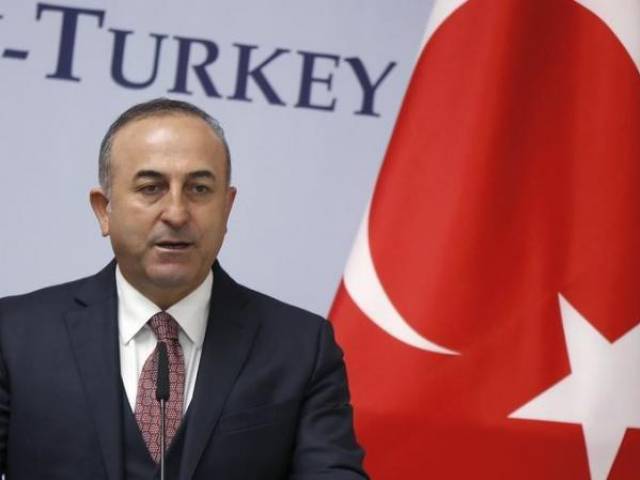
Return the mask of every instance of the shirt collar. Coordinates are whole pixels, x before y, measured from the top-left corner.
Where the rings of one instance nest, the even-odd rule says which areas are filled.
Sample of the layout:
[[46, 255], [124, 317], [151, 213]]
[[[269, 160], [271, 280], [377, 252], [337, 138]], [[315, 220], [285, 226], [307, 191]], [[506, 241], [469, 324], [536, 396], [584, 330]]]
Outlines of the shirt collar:
[[[204, 281], [190, 294], [169, 308], [167, 312], [175, 319], [182, 330], [197, 347], [201, 346], [204, 340], [210, 307], [210, 303], [213, 281], [213, 275], [211, 269]], [[121, 341], [126, 344], [133, 339], [153, 315], [161, 311], [159, 307], [141, 293], [127, 281], [117, 264], [116, 269], [116, 282], [119, 305], [119, 310], [122, 314], [118, 320], [118, 324]]]

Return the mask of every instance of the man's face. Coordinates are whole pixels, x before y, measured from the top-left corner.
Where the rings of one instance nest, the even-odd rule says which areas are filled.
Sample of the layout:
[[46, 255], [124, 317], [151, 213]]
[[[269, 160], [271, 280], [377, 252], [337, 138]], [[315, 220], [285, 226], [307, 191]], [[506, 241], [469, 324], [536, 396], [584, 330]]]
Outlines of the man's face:
[[166, 308], [191, 292], [204, 280], [221, 247], [235, 196], [235, 189], [227, 185], [226, 159], [223, 144], [204, 121], [196, 117], [180, 114], [167, 114], [134, 121], [117, 132], [113, 141], [111, 153], [111, 190], [108, 200], [102, 191], [96, 188], [91, 194], [92, 205], [100, 222], [102, 233], [110, 236], [113, 249], [123, 275], [131, 284], [161, 307]]

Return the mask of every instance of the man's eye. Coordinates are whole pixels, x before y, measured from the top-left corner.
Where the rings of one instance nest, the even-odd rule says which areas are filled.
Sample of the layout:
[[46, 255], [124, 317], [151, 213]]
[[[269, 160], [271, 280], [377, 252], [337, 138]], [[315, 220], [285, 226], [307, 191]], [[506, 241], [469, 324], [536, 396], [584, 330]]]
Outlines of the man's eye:
[[192, 186], [192, 191], [195, 193], [202, 194], [210, 192], [211, 190], [208, 186], [199, 184], [197, 184]]
[[153, 184], [149, 185], [142, 186], [142, 187], [138, 190], [144, 194], [150, 195], [155, 194], [159, 192], [160, 188], [158, 185]]

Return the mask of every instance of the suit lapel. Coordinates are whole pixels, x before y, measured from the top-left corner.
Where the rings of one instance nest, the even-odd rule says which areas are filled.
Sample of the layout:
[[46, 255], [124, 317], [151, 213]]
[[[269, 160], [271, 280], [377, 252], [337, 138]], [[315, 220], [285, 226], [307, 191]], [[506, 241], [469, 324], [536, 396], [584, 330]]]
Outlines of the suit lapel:
[[248, 355], [258, 328], [258, 322], [247, 315], [245, 306], [248, 301], [242, 290], [216, 263], [214, 267], [214, 284], [207, 330], [205, 336], [194, 394], [189, 409], [189, 423], [186, 433], [179, 479], [191, 479], [206, 446], [216, 426], [227, 397]]
[[65, 320], [74, 356], [97, 432], [107, 474], [110, 480], [120, 480], [123, 474], [122, 443], [122, 432], [121, 397], [117, 317], [117, 298], [114, 273], [115, 263], [112, 263], [95, 277], [88, 279], [78, 292], [76, 299], [84, 308], [67, 313]]

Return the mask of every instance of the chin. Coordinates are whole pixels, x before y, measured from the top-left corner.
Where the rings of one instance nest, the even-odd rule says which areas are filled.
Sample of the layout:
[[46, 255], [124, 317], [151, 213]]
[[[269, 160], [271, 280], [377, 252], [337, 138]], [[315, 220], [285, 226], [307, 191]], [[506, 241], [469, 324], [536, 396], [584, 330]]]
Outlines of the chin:
[[150, 280], [156, 287], [164, 289], [168, 288], [183, 289], [196, 288], [200, 281], [198, 272], [188, 269], [164, 266], [164, 267], [157, 267], [148, 272], [148, 277]]

